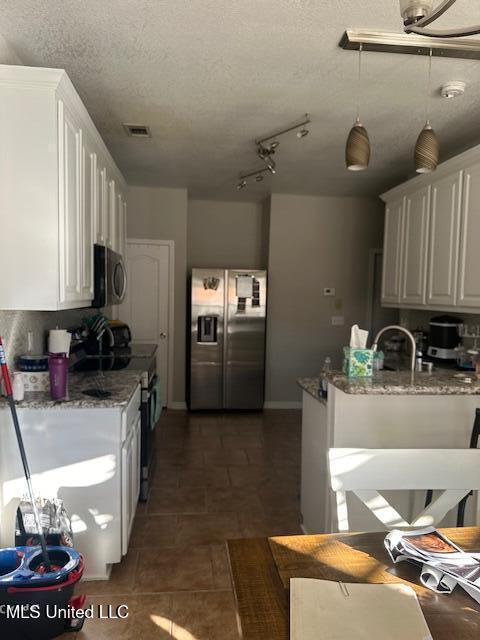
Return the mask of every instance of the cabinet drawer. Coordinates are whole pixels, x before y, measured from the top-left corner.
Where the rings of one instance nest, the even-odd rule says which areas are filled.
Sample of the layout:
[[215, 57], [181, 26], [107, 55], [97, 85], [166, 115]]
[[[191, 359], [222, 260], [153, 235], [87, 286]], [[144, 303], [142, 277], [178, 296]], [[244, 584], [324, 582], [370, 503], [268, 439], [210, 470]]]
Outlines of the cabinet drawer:
[[141, 387], [139, 383], [129, 403], [122, 414], [122, 444], [126, 439], [134, 426], [137, 419], [140, 408], [141, 400]]

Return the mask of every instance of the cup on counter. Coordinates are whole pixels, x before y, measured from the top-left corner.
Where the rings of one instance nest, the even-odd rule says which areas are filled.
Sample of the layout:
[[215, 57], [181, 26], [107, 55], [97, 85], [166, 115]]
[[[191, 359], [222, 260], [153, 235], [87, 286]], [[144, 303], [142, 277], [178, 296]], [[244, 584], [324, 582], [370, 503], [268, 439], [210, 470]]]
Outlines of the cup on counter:
[[64, 353], [55, 353], [49, 355], [50, 396], [54, 400], [64, 400], [67, 395], [68, 367], [68, 356]]

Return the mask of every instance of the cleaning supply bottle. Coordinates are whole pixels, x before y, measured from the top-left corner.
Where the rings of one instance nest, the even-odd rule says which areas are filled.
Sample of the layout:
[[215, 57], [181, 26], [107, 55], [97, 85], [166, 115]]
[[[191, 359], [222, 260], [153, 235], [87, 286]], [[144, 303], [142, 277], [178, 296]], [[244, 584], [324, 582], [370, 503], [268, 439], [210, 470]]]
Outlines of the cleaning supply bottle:
[[320, 377], [320, 391], [319, 395], [323, 398], [327, 398], [328, 382], [326, 374], [331, 371], [331, 359], [328, 355], [324, 361]]

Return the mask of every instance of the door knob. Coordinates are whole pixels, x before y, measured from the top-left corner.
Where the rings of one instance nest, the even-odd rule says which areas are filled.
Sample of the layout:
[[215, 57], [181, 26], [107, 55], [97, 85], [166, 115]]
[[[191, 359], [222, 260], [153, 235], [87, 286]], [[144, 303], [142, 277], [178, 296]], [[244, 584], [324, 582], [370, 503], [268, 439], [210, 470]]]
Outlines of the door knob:
[[161, 332], [159, 335], [160, 338], [162, 339], [166, 339], [167, 335], [165, 332]]

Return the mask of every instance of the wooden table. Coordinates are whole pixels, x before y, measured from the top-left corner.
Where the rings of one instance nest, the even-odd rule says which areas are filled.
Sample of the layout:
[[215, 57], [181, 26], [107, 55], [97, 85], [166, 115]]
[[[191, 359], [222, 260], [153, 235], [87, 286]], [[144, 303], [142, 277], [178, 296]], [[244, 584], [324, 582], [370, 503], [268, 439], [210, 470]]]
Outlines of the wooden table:
[[[405, 562], [395, 565], [390, 561], [383, 544], [385, 533], [366, 533], [362, 534], [347, 534], [296, 536], [235, 540], [228, 542], [228, 549], [241, 630], [243, 640], [289, 640], [289, 579], [296, 577], [306, 577], [348, 582], [373, 583], [405, 582], [415, 589], [424, 614], [434, 640], [480, 640], [480, 606], [458, 586], [451, 595], [439, 595], [421, 586], [419, 580], [419, 568]], [[480, 551], [480, 527], [458, 529], [443, 529], [444, 533], [465, 550]]]

